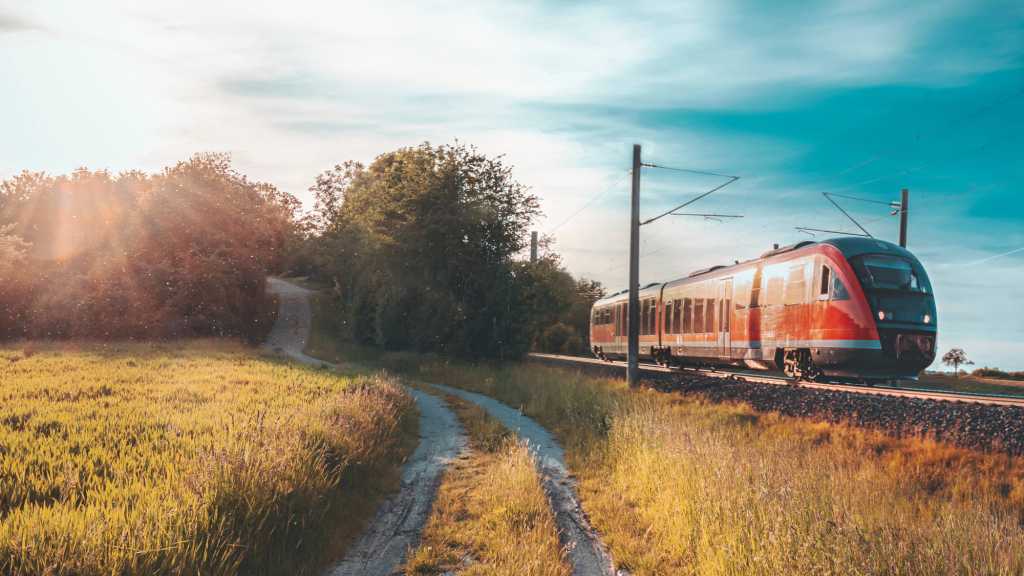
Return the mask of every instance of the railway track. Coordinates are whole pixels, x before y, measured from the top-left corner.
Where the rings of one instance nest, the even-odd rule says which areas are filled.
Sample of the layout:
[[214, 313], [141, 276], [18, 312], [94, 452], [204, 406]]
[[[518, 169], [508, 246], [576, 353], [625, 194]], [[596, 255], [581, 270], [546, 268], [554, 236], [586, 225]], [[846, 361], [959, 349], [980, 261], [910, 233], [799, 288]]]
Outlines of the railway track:
[[[726, 378], [735, 378], [758, 383], [799, 387], [813, 389], [840, 391], [860, 394], [885, 396], [949, 402], [961, 402], [1024, 408], [1024, 397], [994, 394], [945, 391], [920, 388], [892, 386], [867, 386], [844, 383], [812, 382], [797, 381], [785, 376], [740, 369], [671, 368], [642, 362], [640, 368], [642, 373], [664, 377], [670, 375], [683, 375], [690, 373], [706, 376]], [[593, 369], [610, 369], [618, 367], [625, 370], [626, 363], [621, 361], [604, 361], [594, 358], [532, 353], [531, 358], [545, 363], [589, 367]]]

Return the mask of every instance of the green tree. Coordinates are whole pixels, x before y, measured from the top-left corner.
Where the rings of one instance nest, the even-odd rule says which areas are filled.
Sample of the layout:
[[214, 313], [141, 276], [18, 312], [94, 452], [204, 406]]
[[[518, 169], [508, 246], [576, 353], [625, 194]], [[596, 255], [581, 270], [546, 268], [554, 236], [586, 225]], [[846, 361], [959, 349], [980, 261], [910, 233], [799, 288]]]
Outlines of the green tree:
[[951, 348], [942, 358], [943, 363], [949, 366], [953, 366], [955, 376], [959, 378], [959, 366], [964, 365], [973, 365], [974, 363], [969, 360], [964, 350], [960, 348]]
[[523, 249], [529, 224], [539, 212], [537, 198], [513, 178], [510, 167], [463, 144], [433, 146], [428, 143], [383, 154], [367, 167], [352, 162], [336, 166], [320, 175], [311, 189], [316, 198], [317, 226], [321, 233], [318, 261], [336, 289], [337, 303], [345, 328], [355, 340], [391, 348], [411, 348], [470, 357], [499, 357], [521, 354], [529, 345], [529, 336], [519, 308], [520, 287], [512, 257]]
[[[200, 154], [152, 176], [136, 171], [118, 174], [82, 169], [60, 176], [25, 172], [0, 183], [0, 225], [5, 239], [15, 234], [25, 241], [12, 251], [13, 241], [1, 239], [0, 257], [9, 269], [0, 271], [4, 326], [0, 326], [0, 336], [24, 335], [35, 337], [135, 337], [205, 335], [241, 335], [256, 339], [264, 330], [270, 301], [265, 292], [265, 276], [282, 268], [289, 238], [295, 235], [298, 200], [268, 184], [251, 181], [233, 169], [227, 154]], [[14, 251], [24, 264], [11, 267], [15, 259]]]

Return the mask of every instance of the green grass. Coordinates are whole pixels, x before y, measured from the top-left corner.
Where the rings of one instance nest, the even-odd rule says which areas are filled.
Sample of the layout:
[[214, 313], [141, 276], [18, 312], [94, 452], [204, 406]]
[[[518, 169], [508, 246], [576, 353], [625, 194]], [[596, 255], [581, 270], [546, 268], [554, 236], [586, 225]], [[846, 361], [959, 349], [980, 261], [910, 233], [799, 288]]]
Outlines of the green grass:
[[956, 377], [950, 374], [922, 373], [917, 381], [903, 382], [904, 386], [942, 390], [949, 390], [953, 391], [1024, 396], [1024, 382], [967, 375]]
[[412, 401], [391, 379], [382, 376], [338, 375], [259, 356], [251, 349], [226, 341], [205, 340], [170, 344], [13, 343], [0, 347], [0, 574], [279, 574], [312, 573], [358, 532], [380, 496], [395, 486], [398, 463], [416, 440]]
[[1002, 456], [975, 453], [923, 440], [896, 440], [865, 430], [753, 412], [748, 406], [715, 404], [649, 391], [629, 391], [621, 380], [595, 379], [571, 371], [535, 366], [472, 366], [427, 361], [418, 368], [418, 377], [488, 394], [519, 408], [555, 432], [566, 448], [569, 467], [580, 480], [582, 504], [619, 564], [636, 574], [1018, 574], [1024, 571], [1024, 468], [1021, 461]]

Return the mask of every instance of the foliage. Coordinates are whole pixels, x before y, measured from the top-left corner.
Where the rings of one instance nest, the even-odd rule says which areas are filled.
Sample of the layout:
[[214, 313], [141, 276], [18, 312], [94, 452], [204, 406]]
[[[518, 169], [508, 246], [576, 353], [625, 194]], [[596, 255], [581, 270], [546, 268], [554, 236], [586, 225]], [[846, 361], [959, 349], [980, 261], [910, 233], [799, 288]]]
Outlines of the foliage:
[[994, 378], [1012, 380], [1020, 380], [1024, 381], [1024, 371], [1019, 371], [1009, 372], [1001, 370], [997, 368], [990, 368], [986, 366], [986, 367], [975, 369], [971, 374], [978, 377]]
[[536, 197], [514, 180], [509, 167], [462, 144], [435, 146], [425, 144], [380, 155], [368, 168], [350, 161], [320, 175], [311, 190], [316, 198], [317, 251], [322, 273], [335, 288], [337, 314], [344, 319], [342, 329], [357, 342], [395, 349], [442, 352], [467, 357], [495, 357], [521, 354], [529, 345], [529, 335], [518, 304], [521, 287], [513, 256], [523, 249], [528, 226], [539, 211]]
[[604, 293], [598, 283], [573, 279], [552, 253], [533, 263], [514, 260], [525, 245], [529, 224], [539, 212], [536, 198], [512, 178], [511, 168], [462, 144], [435, 147], [427, 144], [380, 155], [369, 168], [351, 161], [321, 173], [311, 188], [317, 203], [308, 223], [310, 234], [296, 257], [295, 272], [311, 275], [334, 287], [334, 314], [341, 319], [339, 330], [357, 343], [469, 357], [516, 357], [530, 348], [573, 353], [586, 352], [590, 305]]
[[392, 381], [384, 377], [343, 376], [260, 358], [237, 344], [210, 340], [179, 345], [125, 344], [110, 346], [63, 344], [28, 344], [22, 349], [0, 347], [0, 574], [290, 574], [315, 572], [324, 556], [335, 554], [338, 537], [352, 537], [374, 512], [374, 503], [397, 477], [401, 438], [414, 436], [411, 399]]
[[954, 366], [954, 374], [959, 375], [959, 369], [960, 365], [972, 365], [973, 363], [968, 358], [965, 351], [959, 348], [952, 348], [942, 356], [942, 362], [948, 366]]
[[549, 252], [533, 263], [519, 262], [519, 273], [522, 314], [527, 318], [528, 331], [532, 336], [532, 348], [537, 351], [567, 354], [583, 354], [589, 350], [589, 329], [590, 313], [593, 303], [604, 295], [604, 288], [597, 282], [584, 279], [576, 279], [563, 267], [557, 255]]
[[3, 257], [4, 285], [0, 294], [3, 321], [0, 337], [140, 337], [202, 335], [243, 335], [257, 340], [269, 327], [264, 320], [271, 304], [265, 291], [265, 276], [283, 265], [284, 251], [296, 231], [294, 215], [299, 202], [269, 185], [250, 181], [233, 170], [226, 154], [202, 154], [152, 175], [128, 171], [117, 176], [80, 169], [65, 177], [26, 172], [0, 183], [0, 224], [7, 233], [0, 233], [0, 252], [12, 252], [11, 233], [24, 241], [16, 256]]

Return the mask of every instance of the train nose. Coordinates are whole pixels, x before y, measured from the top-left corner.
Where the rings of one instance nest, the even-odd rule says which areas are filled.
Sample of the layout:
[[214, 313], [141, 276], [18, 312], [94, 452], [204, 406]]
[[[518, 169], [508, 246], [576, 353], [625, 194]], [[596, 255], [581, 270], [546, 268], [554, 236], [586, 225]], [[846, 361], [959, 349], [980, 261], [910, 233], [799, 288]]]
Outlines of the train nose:
[[927, 334], [897, 334], [895, 340], [895, 347], [894, 354], [897, 360], [918, 361], [926, 361], [929, 363], [934, 360], [935, 352], [935, 336]]

